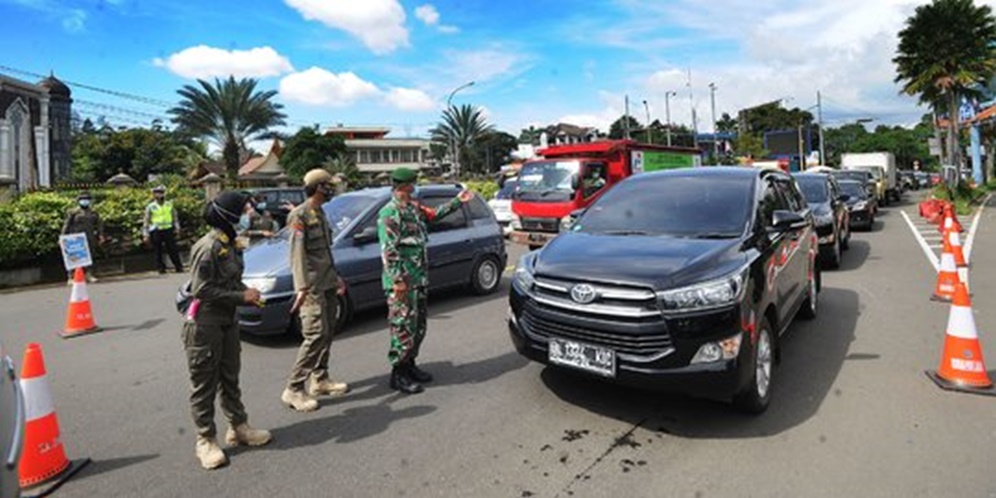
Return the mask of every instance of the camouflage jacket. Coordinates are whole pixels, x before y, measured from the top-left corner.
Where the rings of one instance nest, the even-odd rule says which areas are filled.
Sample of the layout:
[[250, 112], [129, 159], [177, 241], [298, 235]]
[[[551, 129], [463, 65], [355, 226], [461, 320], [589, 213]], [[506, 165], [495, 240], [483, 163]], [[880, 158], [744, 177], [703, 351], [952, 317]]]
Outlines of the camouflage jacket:
[[413, 201], [403, 207], [395, 197], [379, 211], [378, 232], [382, 254], [383, 270], [382, 284], [385, 291], [390, 290], [396, 282], [403, 281], [411, 288], [428, 286], [427, 235], [427, 225], [446, 216], [460, 208], [461, 202], [458, 197], [436, 209], [423, 206]]

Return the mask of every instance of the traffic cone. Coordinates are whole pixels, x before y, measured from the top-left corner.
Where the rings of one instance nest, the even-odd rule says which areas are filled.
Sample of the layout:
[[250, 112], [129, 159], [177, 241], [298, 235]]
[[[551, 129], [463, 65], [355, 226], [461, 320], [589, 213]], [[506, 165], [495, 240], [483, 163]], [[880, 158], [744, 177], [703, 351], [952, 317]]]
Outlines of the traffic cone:
[[52, 492], [91, 461], [87, 458], [71, 462], [67, 459], [60, 435], [60, 431], [42, 355], [41, 347], [37, 344], [29, 344], [26, 349], [23, 362], [20, 384], [25, 404], [25, 435], [22, 458], [19, 467], [19, 483], [24, 497], [44, 496]]
[[943, 217], [941, 219], [938, 229], [942, 234], [949, 230], [955, 229], [959, 233], [964, 232], [963, 226], [958, 222], [954, 208], [951, 203], [946, 203], [944, 207]]
[[926, 374], [942, 389], [981, 394], [996, 395], [996, 391], [986, 369], [971, 307], [971, 301], [966, 286], [958, 281], [949, 317], [941, 361], [937, 371], [927, 371]]
[[943, 302], [951, 302], [956, 290], [956, 285], [960, 282], [960, 278], [952, 251], [950, 241], [945, 238], [943, 242], [943, 248], [935, 291], [931, 298], [933, 300]]
[[965, 268], [969, 266], [964, 254], [963, 248], [960, 240], [960, 236], [958, 230], [951, 229], [944, 232], [944, 237], [949, 241], [955, 263], [958, 268]]
[[72, 292], [68, 309], [67, 314], [65, 329], [60, 335], [64, 338], [68, 338], [95, 332], [101, 330], [96, 324], [92, 315], [92, 311], [86, 288], [85, 276], [82, 268], [76, 268], [74, 275]]

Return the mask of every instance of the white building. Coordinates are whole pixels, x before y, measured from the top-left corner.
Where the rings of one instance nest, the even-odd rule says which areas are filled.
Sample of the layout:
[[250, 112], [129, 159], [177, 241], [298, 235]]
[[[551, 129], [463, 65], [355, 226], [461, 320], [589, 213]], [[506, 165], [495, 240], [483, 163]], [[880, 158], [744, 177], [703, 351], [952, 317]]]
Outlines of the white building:
[[325, 134], [341, 136], [344, 140], [347, 150], [352, 154], [359, 171], [366, 173], [377, 173], [391, 171], [399, 167], [404, 167], [420, 170], [432, 167], [429, 156], [430, 152], [430, 140], [418, 138], [391, 138], [385, 137], [391, 130], [385, 127], [348, 127], [340, 125], [326, 129]]

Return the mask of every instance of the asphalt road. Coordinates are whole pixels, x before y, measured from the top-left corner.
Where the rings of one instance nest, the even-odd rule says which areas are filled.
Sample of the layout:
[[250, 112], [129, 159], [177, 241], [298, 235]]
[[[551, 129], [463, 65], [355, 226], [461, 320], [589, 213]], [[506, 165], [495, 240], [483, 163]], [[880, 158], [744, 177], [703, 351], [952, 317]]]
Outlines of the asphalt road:
[[[708, 497], [727, 496], [996, 497], [996, 423], [993, 398], [944, 392], [928, 380], [923, 371], [938, 366], [948, 308], [927, 300], [935, 285], [931, 266], [895, 208], [883, 210], [873, 233], [855, 233], [841, 270], [825, 274], [819, 319], [794, 324], [785, 340], [771, 408], [760, 417], [743, 416], [721, 403], [619, 388], [528, 363], [513, 351], [505, 326], [507, 278], [499, 294], [478, 299], [459, 292], [432, 299], [430, 329], [421, 360], [438, 380], [422, 395], [402, 397], [387, 389], [385, 313], [362, 314], [333, 345], [334, 374], [354, 385], [349, 396], [323, 401], [320, 411], [299, 415], [282, 406], [278, 399], [297, 348], [289, 339], [244, 341], [242, 385], [252, 424], [273, 430], [276, 440], [267, 448], [230, 451], [231, 466], [211, 473], [201, 470], [193, 455], [194, 440], [187, 402], [187, 381], [173, 294], [181, 279], [175, 276], [91, 285], [90, 292], [98, 322], [107, 332], [65, 341], [55, 337], [63, 322], [68, 289], [56, 287], [0, 295], [0, 329], [5, 346], [18, 356], [28, 342], [42, 343], [65, 444], [71, 458], [87, 456], [95, 461], [55, 494], [61, 497], [120, 496], [324, 496], [347, 497], [442, 496], [548, 497], [559, 496]], [[991, 368], [996, 360], [996, 313], [991, 312], [996, 286], [996, 210], [988, 210], [980, 226], [972, 267], [977, 323]]]

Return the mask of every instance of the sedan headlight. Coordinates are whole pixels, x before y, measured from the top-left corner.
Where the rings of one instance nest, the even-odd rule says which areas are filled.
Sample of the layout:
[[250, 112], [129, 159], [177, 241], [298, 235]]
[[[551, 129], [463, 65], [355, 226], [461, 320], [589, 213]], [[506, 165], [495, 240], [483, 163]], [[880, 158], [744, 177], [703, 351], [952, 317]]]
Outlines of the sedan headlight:
[[270, 292], [276, 287], [276, 278], [264, 277], [266, 278], [248, 278], [243, 280], [243, 282], [247, 287], [256, 289], [263, 294]]
[[680, 312], [704, 310], [729, 306], [739, 301], [743, 295], [746, 278], [746, 268], [730, 276], [678, 289], [659, 292], [658, 297], [660, 304], [665, 312]]
[[834, 219], [832, 214], [822, 214], [814, 216], [815, 224], [818, 226], [824, 226], [833, 224]]
[[572, 216], [568, 215], [560, 219], [560, 232], [562, 233], [569, 232], [574, 224], [575, 220]]
[[868, 205], [867, 201], [859, 201], [853, 206], [852, 210], [856, 210], [859, 211], [867, 209]]
[[528, 255], [524, 255], [519, 261], [516, 267], [513, 277], [513, 285], [517, 285], [519, 289], [525, 292], [530, 292], [535, 282], [531, 265], [531, 262]]

